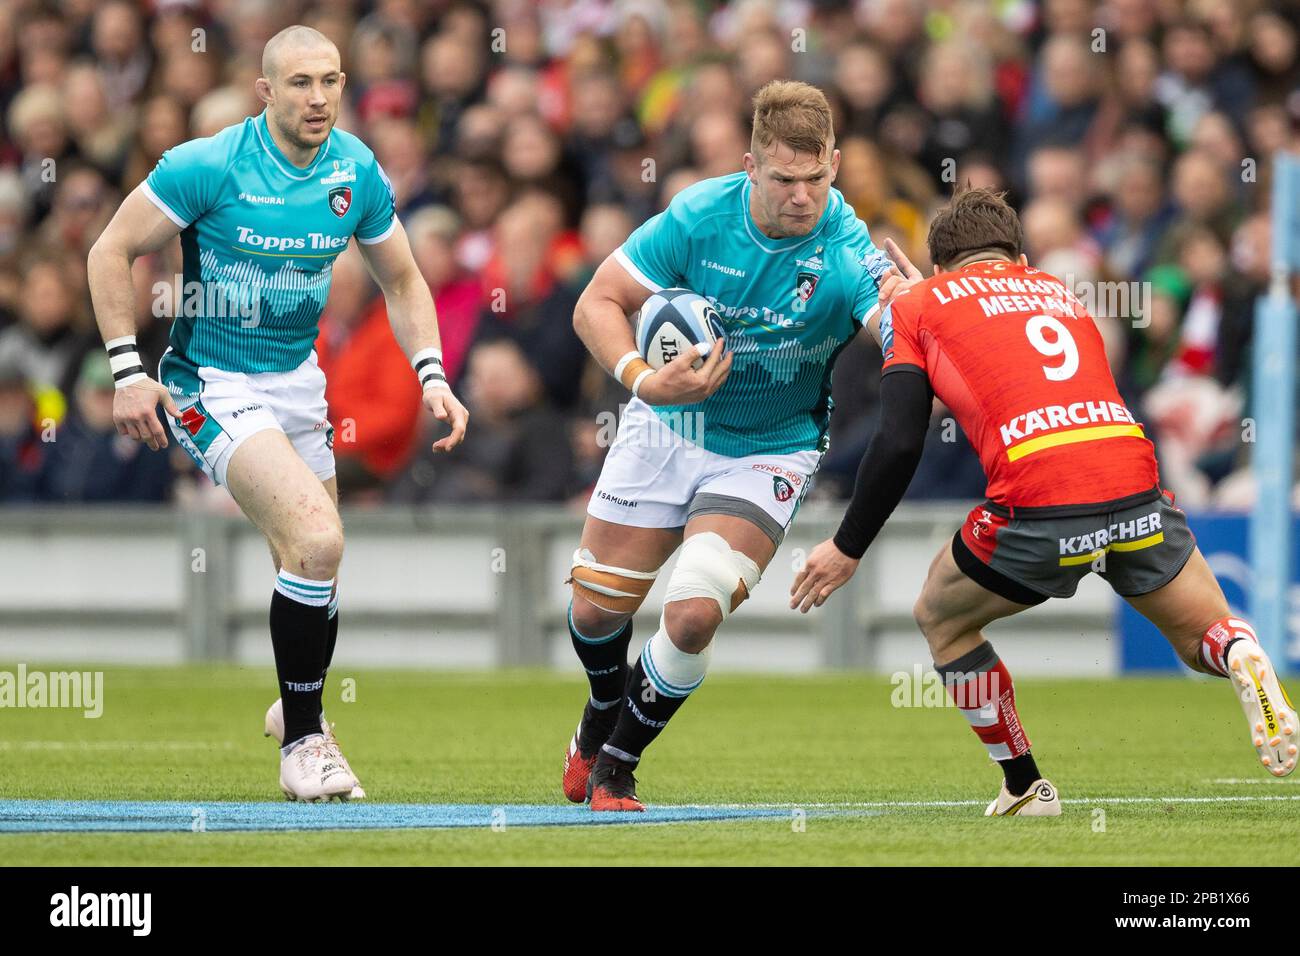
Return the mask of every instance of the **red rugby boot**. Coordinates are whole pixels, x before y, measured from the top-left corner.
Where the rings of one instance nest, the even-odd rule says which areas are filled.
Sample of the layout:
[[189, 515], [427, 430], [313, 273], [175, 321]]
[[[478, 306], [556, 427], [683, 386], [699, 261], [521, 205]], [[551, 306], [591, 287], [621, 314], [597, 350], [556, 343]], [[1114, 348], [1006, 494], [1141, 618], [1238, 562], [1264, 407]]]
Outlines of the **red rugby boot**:
[[595, 709], [588, 699], [579, 725], [565, 753], [563, 768], [563, 788], [565, 795], [570, 801], [580, 803], [588, 798], [588, 781], [602, 746], [613, 732], [619, 709], [617, 705], [604, 710]]
[[623, 762], [603, 752], [597, 760], [588, 780], [588, 797], [592, 811], [644, 811], [645, 807], [636, 795], [636, 782], [633, 772], [634, 765]]

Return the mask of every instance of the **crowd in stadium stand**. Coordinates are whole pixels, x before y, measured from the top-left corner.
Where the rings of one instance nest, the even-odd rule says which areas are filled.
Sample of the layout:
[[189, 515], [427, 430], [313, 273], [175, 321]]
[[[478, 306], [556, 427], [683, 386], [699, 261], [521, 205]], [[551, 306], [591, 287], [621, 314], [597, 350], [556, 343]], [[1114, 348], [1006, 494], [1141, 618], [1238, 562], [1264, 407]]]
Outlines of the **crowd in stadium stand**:
[[[372, 146], [389, 177], [419, 265], [435, 296], [448, 375], [473, 414], [467, 442], [450, 457], [428, 451], [440, 425], [421, 409], [418, 384], [387, 328], [385, 306], [354, 247], [338, 259], [316, 349], [327, 378], [341, 493], [347, 503], [586, 502], [625, 392], [591, 361], [571, 325], [574, 302], [596, 267], [632, 230], [695, 180], [738, 171], [749, 144], [748, 99], [766, 80], [790, 77], [819, 84], [833, 104], [842, 163], [836, 183], [878, 242], [890, 235], [929, 274], [924, 242], [929, 216], [958, 182], [1005, 187], [1023, 217], [1030, 262], [1090, 290], [1124, 396], [1157, 443], [1165, 483], [1189, 506], [1249, 507], [1253, 494], [1247, 437], [1252, 311], [1268, 280], [1270, 157], [1295, 145], [1300, 121], [1300, 19], [1295, 6], [1220, 0], [977, 0], [663, 0], [373, 0], [7, 0], [0, 14], [0, 503], [204, 500], [214, 491], [179, 448], [158, 454], [114, 433], [111, 374], [90, 312], [86, 252], [115, 209], [171, 146], [239, 122], [261, 109], [253, 90], [264, 40], [294, 21], [318, 28], [340, 47], [347, 79], [340, 125]], [[816, 494], [843, 496], [878, 420], [879, 349], [859, 340], [838, 358], [832, 440]], [[978, 462], [941, 407], [909, 498], [979, 498], [984, 487]], [[165, 346], [179, 249], [135, 262], [140, 352], [154, 368]]]

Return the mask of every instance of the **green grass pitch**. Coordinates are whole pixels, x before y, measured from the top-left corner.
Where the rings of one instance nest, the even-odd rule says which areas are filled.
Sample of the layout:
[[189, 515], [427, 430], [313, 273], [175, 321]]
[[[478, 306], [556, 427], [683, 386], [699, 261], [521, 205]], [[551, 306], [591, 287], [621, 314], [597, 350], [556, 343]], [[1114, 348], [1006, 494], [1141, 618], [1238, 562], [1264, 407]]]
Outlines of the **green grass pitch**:
[[[1001, 778], [961, 716], [951, 708], [893, 708], [886, 678], [861, 675], [774, 677], [713, 675], [647, 754], [639, 774], [641, 798], [652, 804], [789, 803], [790, 817], [719, 822], [595, 827], [227, 833], [0, 834], [0, 861], [10, 864], [507, 864], [1228, 865], [1300, 863], [1300, 842], [1277, 837], [1300, 824], [1300, 786], [1270, 778], [1258, 764], [1227, 682], [1182, 679], [1020, 680], [1018, 704], [1041, 767], [1068, 802], [1060, 819], [984, 819], [981, 814]], [[169, 669], [111, 668], [105, 672], [103, 717], [91, 720], [67, 710], [0, 709], [0, 798], [119, 800], [279, 801], [276, 746], [261, 735], [263, 713], [273, 696], [274, 678], [267, 669], [205, 666]], [[577, 679], [538, 672], [467, 674], [337, 669], [326, 687], [326, 706], [348, 756], [374, 800], [408, 803], [558, 803], [561, 755], [579, 715], [585, 689]], [[827, 815], [816, 804], [877, 804]], [[355, 679], [355, 702], [340, 701], [341, 678]]]

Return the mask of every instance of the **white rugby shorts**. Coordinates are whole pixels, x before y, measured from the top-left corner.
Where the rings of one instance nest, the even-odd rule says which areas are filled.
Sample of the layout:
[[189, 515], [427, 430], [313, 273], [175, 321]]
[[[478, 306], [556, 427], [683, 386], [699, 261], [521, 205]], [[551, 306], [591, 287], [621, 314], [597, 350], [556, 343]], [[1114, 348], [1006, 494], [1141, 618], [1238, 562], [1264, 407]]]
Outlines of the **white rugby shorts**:
[[323, 482], [336, 474], [333, 447], [334, 430], [328, 419], [325, 395], [325, 376], [317, 365], [315, 351], [298, 367], [286, 372], [244, 373], [225, 371], [211, 367], [196, 367], [169, 348], [159, 364], [159, 381], [168, 389], [182, 414], [179, 421], [165, 414], [173, 436], [213, 481], [224, 486], [229, 462], [237, 448], [252, 435], [267, 428], [283, 432], [304, 461]]
[[694, 515], [712, 513], [733, 514], [757, 524], [778, 546], [812, 481], [823, 455], [812, 450], [781, 454], [766, 453], [739, 457], [720, 456], [681, 437], [643, 401], [634, 398], [624, 409], [616, 437], [609, 450], [586, 511], [594, 517], [622, 525], [650, 528], [680, 528]]

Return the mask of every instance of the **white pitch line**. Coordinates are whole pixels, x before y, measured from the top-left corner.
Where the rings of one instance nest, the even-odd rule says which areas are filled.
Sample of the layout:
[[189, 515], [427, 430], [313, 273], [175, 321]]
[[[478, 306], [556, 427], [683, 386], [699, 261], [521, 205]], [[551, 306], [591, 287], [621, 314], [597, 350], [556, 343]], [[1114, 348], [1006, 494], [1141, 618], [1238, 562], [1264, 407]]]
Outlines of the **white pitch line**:
[[147, 750], [176, 751], [200, 748], [208, 749], [235, 750], [235, 744], [230, 741], [211, 743], [199, 741], [75, 741], [38, 740], [34, 741], [0, 741], [0, 751], [24, 750], [29, 751], [50, 751], [67, 750], [114, 751]]
[[1275, 801], [1293, 801], [1300, 800], [1300, 795], [1230, 795], [1195, 797], [1120, 797], [1064, 799], [1063, 803], [1079, 804], [1102, 803], [1117, 803], [1121, 804], [1138, 803], [1207, 803], [1230, 802]]
[[[658, 804], [666, 808], [689, 809], [798, 809], [931, 808], [977, 806], [987, 806], [988, 800], [953, 800], [949, 801], [889, 801], [781, 803], [716, 804]], [[1253, 802], [1264, 801], [1300, 801], [1300, 794], [1289, 795], [1230, 795], [1191, 797], [1185, 796], [1155, 797], [1103, 797], [1062, 799], [1061, 803], [1070, 804], [1091, 805], [1103, 803], [1116, 804]]]

